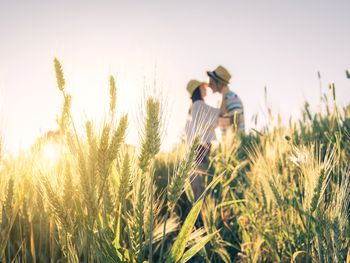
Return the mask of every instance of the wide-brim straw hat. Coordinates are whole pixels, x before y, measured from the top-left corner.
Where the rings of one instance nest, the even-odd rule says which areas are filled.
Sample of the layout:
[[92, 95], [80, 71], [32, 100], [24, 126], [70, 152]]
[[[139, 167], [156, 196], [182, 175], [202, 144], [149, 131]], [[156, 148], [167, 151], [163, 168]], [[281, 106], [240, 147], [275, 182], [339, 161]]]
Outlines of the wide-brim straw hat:
[[207, 85], [209, 84], [207, 83], [202, 81], [198, 81], [198, 80], [193, 79], [189, 81], [187, 85], [187, 90], [189, 93], [191, 98], [191, 95], [192, 97], [194, 91], [200, 86], [204, 84]]
[[220, 65], [213, 71], [207, 71], [207, 75], [212, 78], [218, 81], [220, 81], [226, 84], [228, 84], [230, 83], [231, 75], [228, 71], [227, 69]]

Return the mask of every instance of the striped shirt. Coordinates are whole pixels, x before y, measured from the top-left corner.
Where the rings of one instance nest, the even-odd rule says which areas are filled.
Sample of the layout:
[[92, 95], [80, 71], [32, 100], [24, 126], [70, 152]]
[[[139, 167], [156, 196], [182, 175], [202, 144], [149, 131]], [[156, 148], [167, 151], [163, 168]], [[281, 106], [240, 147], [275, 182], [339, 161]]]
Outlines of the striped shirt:
[[244, 112], [243, 105], [241, 100], [238, 96], [237, 94], [230, 90], [228, 90], [223, 96], [224, 109], [223, 116], [231, 117], [232, 119], [232, 124], [238, 125], [237, 126], [239, 130], [244, 132], [245, 128], [244, 116]]

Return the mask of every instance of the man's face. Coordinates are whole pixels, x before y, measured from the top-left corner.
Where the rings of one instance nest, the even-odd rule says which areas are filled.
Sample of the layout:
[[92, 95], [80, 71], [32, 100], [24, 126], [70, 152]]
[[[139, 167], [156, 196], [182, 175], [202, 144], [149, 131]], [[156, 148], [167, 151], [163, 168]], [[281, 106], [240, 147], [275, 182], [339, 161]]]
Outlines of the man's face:
[[209, 86], [212, 90], [213, 93], [219, 92], [219, 90], [218, 83], [212, 78], [210, 78], [209, 81]]

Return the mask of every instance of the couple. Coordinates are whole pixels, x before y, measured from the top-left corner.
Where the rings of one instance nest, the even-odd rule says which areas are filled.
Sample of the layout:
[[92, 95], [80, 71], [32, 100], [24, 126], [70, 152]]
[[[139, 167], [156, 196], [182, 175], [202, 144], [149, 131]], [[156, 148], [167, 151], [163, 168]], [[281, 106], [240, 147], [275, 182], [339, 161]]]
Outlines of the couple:
[[[244, 132], [244, 114], [242, 101], [240, 99], [229, 87], [231, 76], [227, 69], [222, 66], [218, 66], [214, 71], [206, 71], [209, 78], [209, 83], [192, 80], [187, 84], [187, 90], [189, 93], [191, 101], [191, 105], [189, 111], [189, 118], [186, 127], [186, 139], [189, 143], [196, 136], [201, 137], [201, 143], [197, 150], [196, 157], [196, 162], [197, 170], [203, 170], [205, 171], [209, 164], [209, 157], [212, 141], [216, 140], [215, 128], [219, 127], [223, 136], [225, 136], [229, 129]], [[192, 190], [193, 190], [195, 200], [198, 199], [204, 190], [204, 173], [195, 173], [191, 179]], [[209, 85], [213, 92], [214, 93], [218, 92], [222, 94], [221, 108], [214, 108], [205, 103], [206, 91]]]

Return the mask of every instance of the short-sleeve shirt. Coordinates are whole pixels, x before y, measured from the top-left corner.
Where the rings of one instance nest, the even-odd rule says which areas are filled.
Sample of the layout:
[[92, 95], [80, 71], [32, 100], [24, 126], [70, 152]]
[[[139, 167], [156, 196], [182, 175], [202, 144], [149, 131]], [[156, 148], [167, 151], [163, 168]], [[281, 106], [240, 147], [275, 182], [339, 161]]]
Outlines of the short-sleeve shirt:
[[244, 131], [245, 129], [244, 114], [243, 104], [241, 100], [238, 96], [237, 94], [230, 90], [228, 90], [226, 94], [225, 94], [223, 98], [225, 101], [225, 115], [227, 115], [237, 120], [237, 126], [240, 131]]

